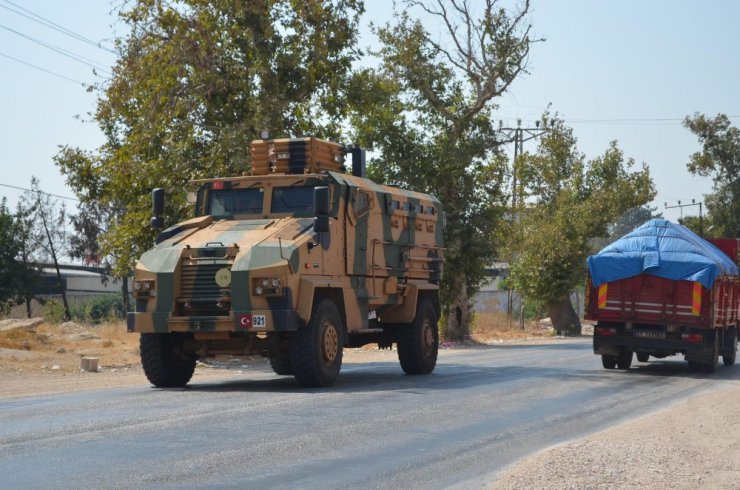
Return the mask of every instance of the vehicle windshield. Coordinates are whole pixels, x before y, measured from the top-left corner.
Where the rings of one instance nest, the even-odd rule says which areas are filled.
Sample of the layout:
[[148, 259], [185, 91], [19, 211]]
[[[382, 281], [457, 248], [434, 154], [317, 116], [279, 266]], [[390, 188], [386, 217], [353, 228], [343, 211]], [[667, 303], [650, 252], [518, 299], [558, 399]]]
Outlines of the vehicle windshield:
[[232, 217], [236, 215], [258, 214], [262, 213], [264, 188], [249, 188], [247, 189], [230, 189], [212, 190], [210, 193], [208, 214], [217, 217]]
[[312, 216], [314, 212], [314, 186], [291, 186], [287, 187], [275, 187], [272, 192], [271, 209], [271, 213], [277, 214], [284, 213], [289, 213], [299, 216]]

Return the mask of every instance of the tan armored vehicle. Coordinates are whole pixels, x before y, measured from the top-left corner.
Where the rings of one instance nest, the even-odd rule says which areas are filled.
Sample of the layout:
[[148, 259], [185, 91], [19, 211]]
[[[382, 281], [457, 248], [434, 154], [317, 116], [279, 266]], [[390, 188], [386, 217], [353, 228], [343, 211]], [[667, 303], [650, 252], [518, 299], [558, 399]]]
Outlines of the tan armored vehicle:
[[[386, 349], [396, 343], [401, 366], [408, 375], [432, 373], [438, 353], [439, 285], [442, 269], [442, 234], [443, 212], [439, 201], [432, 196], [381, 185], [364, 178], [365, 151], [312, 138], [255, 140], [251, 146], [252, 175], [195, 181], [199, 186], [194, 218], [165, 229], [158, 237], [154, 248], [144, 253], [136, 267], [134, 289], [137, 310], [127, 316], [128, 331], [141, 333], [140, 348], [143, 368], [151, 384], [162, 387], [184, 386], [191, 378], [197, 359], [221, 355], [267, 355], [276, 374], [292, 375], [304, 386], [329, 386], [336, 380], [341, 367], [343, 348], [375, 343]], [[154, 226], [161, 228], [164, 197], [161, 188], [153, 191]], [[345, 173], [342, 164], [346, 153], [352, 153], [352, 175]]]

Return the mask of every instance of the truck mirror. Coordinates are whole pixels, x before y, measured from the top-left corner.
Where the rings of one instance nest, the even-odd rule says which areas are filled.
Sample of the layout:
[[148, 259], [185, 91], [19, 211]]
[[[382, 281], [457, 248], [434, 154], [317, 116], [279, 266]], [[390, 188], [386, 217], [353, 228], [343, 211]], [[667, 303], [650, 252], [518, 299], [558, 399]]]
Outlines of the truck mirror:
[[155, 188], [152, 192], [152, 210], [151, 227], [157, 230], [164, 228], [164, 221], [162, 215], [164, 211], [164, 205], [165, 201], [164, 190], [163, 188]]
[[325, 186], [314, 187], [314, 209], [315, 213], [314, 226], [314, 231], [322, 233], [329, 232], [329, 219], [330, 197], [329, 188]]

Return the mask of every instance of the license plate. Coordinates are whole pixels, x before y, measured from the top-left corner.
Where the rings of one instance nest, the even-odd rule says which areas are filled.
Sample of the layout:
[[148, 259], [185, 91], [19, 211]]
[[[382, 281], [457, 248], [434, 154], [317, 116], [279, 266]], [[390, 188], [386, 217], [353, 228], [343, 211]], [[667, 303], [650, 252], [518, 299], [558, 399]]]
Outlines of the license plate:
[[665, 332], [660, 331], [644, 330], [633, 330], [633, 336], [638, 338], [659, 339], [665, 339]]
[[264, 315], [252, 315], [252, 327], [265, 327], [266, 325], [266, 316]]

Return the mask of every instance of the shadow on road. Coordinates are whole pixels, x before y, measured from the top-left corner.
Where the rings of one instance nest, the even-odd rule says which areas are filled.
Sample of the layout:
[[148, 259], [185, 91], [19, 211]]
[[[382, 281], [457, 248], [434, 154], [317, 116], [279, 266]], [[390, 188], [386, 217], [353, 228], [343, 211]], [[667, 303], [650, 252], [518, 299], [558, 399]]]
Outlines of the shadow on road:
[[[628, 371], [603, 369], [598, 356], [593, 355], [593, 364], [584, 364], [582, 359], [573, 365], [562, 361], [548, 365], [547, 358], [539, 357], [534, 361], [516, 366], [509, 355], [502, 365], [496, 365], [497, 359], [494, 351], [528, 350], [536, 347], [545, 352], [558, 349], [586, 351], [583, 342], [553, 344], [466, 347], [457, 351], [464, 356], [466, 351], [491, 352], [491, 356], [474, 356], [469, 363], [440, 360], [433, 374], [426, 376], [406, 376], [396, 362], [349, 363], [345, 365], [335, 385], [328, 388], [306, 388], [299, 386], [292, 376], [267, 375], [263, 371], [252, 374], [248, 371], [243, 374], [244, 379], [207, 382], [196, 382], [183, 389], [161, 391], [183, 391], [195, 393], [224, 392], [265, 393], [351, 393], [392, 392], [422, 395], [441, 390], [461, 390], [478, 386], [494, 386], [507, 383], [515, 384], [528, 378], [545, 378], [555, 382], [602, 381], [614, 388], [627, 389], [636, 383], [654, 383], [657, 379], [684, 378], [718, 381], [732, 381], [740, 379], [740, 367], [730, 367], [720, 366], [715, 374], [689, 372], [687, 362], [679, 359], [657, 360], [646, 363], [635, 363]], [[523, 361], [531, 356], [522, 356]]]

